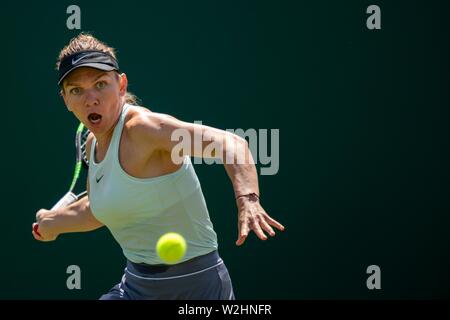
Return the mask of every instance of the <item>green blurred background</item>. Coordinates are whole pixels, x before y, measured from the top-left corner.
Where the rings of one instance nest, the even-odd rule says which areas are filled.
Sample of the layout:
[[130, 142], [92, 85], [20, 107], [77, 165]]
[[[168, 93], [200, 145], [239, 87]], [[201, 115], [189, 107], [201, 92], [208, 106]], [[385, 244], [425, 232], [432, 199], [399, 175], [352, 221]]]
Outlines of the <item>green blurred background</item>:
[[[61, 235], [54, 243], [37, 243], [30, 233], [36, 210], [51, 206], [66, 190], [71, 178], [73, 162], [73, 134], [77, 121], [65, 108], [59, 96], [54, 67], [58, 51], [79, 31], [66, 29], [66, 8], [73, 3], [81, 7], [82, 31], [88, 31], [117, 49], [121, 68], [127, 73], [131, 91], [138, 95], [146, 107], [188, 121], [201, 120], [205, 124], [224, 129], [230, 128], [280, 129], [280, 167], [277, 175], [260, 177], [262, 203], [267, 212], [286, 226], [286, 231], [263, 243], [252, 234], [242, 248], [234, 245], [237, 235], [236, 211], [232, 187], [222, 166], [195, 165], [218, 237], [220, 252], [230, 271], [237, 299], [413, 299], [450, 298], [449, 173], [449, 58], [448, 5], [443, 1], [147, 1], [42, 1], [27, 2], [2, 3], [0, 18], [2, 33], [2, 69], [3, 131], [6, 145], [2, 158], [3, 177], [1, 242], [3, 249], [1, 269], [2, 279], [1, 299], [96, 299], [120, 281], [125, 261], [119, 247], [105, 228], [89, 233]], [[382, 29], [373, 31], [366, 29], [366, 8], [371, 4], [380, 5]], [[70, 265], [81, 266], [82, 290], [67, 290], [65, 269]], [[368, 291], [366, 268], [374, 264], [381, 267], [381, 290]]]

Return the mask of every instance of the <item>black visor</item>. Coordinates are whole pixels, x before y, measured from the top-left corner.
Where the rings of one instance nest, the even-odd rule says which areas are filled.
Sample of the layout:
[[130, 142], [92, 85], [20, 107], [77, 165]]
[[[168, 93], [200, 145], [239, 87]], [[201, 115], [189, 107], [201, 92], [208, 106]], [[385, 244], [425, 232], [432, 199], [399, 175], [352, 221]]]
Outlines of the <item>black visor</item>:
[[119, 66], [117, 60], [109, 54], [103, 52], [97, 51], [83, 51], [64, 57], [61, 62], [59, 68], [59, 76], [58, 85], [60, 85], [65, 77], [71, 72], [76, 69], [80, 67], [90, 67], [104, 71], [108, 71], [119, 70]]

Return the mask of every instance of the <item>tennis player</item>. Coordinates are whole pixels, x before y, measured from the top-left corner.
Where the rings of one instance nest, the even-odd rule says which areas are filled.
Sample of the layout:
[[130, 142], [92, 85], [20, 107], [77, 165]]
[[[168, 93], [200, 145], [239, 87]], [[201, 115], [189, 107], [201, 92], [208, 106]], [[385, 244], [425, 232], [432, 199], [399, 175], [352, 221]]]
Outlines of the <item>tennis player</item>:
[[[68, 43], [60, 53], [57, 64], [61, 94], [67, 107], [91, 132], [87, 142], [87, 152], [89, 161], [88, 182], [88, 195], [67, 207], [52, 211], [41, 209], [35, 214], [39, 225], [39, 234], [32, 231], [36, 241], [53, 241], [62, 233], [91, 231], [106, 226], [120, 245], [127, 260], [125, 271], [121, 281], [99, 299], [105, 300], [122, 299], [205, 299], [227, 300], [235, 298], [230, 277], [226, 267], [219, 255], [217, 237], [213, 227], [199, 181], [190, 160], [190, 156], [203, 157], [205, 148], [213, 141], [222, 147], [223, 153], [211, 156], [237, 160], [238, 153], [245, 153], [248, 161], [241, 163], [224, 161], [224, 167], [233, 185], [238, 211], [238, 246], [243, 244], [252, 229], [261, 241], [275, 235], [274, 228], [284, 230], [283, 226], [267, 214], [260, 204], [257, 173], [246, 140], [228, 132], [198, 124], [184, 122], [168, 115], [157, 113], [136, 105], [136, 98], [127, 91], [127, 75], [120, 71], [114, 50], [91, 35], [82, 33]], [[177, 232], [185, 237], [188, 247], [186, 254], [178, 264], [166, 265], [157, 256], [155, 245], [160, 236], [168, 232]], [[172, 133], [179, 128], [189, 133], [194, 141], [194, 131], [200, 131], [209, 137], [198, 151], [193, 146], [182, 155], [182, 163], [176, 164], [172, 156], [172, 150], [179, 141], [172, 141]]]

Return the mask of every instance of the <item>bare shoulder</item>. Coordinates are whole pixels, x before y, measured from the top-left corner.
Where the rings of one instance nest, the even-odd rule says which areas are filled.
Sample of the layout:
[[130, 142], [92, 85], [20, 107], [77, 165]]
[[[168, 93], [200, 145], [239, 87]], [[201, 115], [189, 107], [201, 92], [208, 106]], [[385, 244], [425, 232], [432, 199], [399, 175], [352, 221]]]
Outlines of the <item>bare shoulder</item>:
[[134, 140], [139, 140], [144, 139], [147, 141], [153, 138], [159, 138], [164, 132], [167, 128], [173, 128], [178, 121], [175, 117], [171, 116], [171, 115], [153, 112], [145, 108], [140, 107], [136, 107], [128, 112], [126, 121], [125, 122], [125, 127], [130, 137]]

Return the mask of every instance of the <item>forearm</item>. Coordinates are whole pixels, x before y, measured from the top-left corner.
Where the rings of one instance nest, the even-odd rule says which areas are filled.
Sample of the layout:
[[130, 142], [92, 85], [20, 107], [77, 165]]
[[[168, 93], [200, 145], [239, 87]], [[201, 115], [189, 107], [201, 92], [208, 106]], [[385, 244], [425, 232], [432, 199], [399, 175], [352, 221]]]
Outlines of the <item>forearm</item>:
[[[253, 230], [260, 240], [268, 240], [265, 232], [273, 237], [275, 233], [272, 226], [280, 230], [284, 230], [284, 226], [274, 219], [270, 217], [262, 207], [259, 201], [259, 192], [257, 171], [250, 151], [247, 142], [243, 139], [236, 137], [233, 140], [238, 141], [237, 148], [231, 148], [227, 145], [225, 148], [227, 155], [231, 155], [224, 164], [226, 171], [232, 182], [236, 198], [236, 202], [238, 209], [238, 238], [235, 244], [239, 246], [244, 243], [250, 231]], [[246, 161], [236, 161], [237, 159], [242, 158], [243, 155]], [[255, 193], [257, 197], [249, 195]], [[248, 194], [248, 197], [240, 197]], [[230, 162], [233, 158], [235, 161]]]
[[232, 183], [235, 195], [235, 197], [252, 193], [256, 193], [259, 197], [259, 191], [257, 171], [254, 162], [252, 155], [245, 140], [241, 138], [235, 138], [232, 144], [230, 144], [230, 139], [225, 146], [225, 156], [224, 167]]
[[76, 232], [85, 232], [94, 230], [103, 226], [104, 225], [94, 217], [90, 208], [88, 197], [84, 197], [67, 207], [53, 211], [49, 216], [44, 219], [48, 226], [54, 233], [58, 234]]

